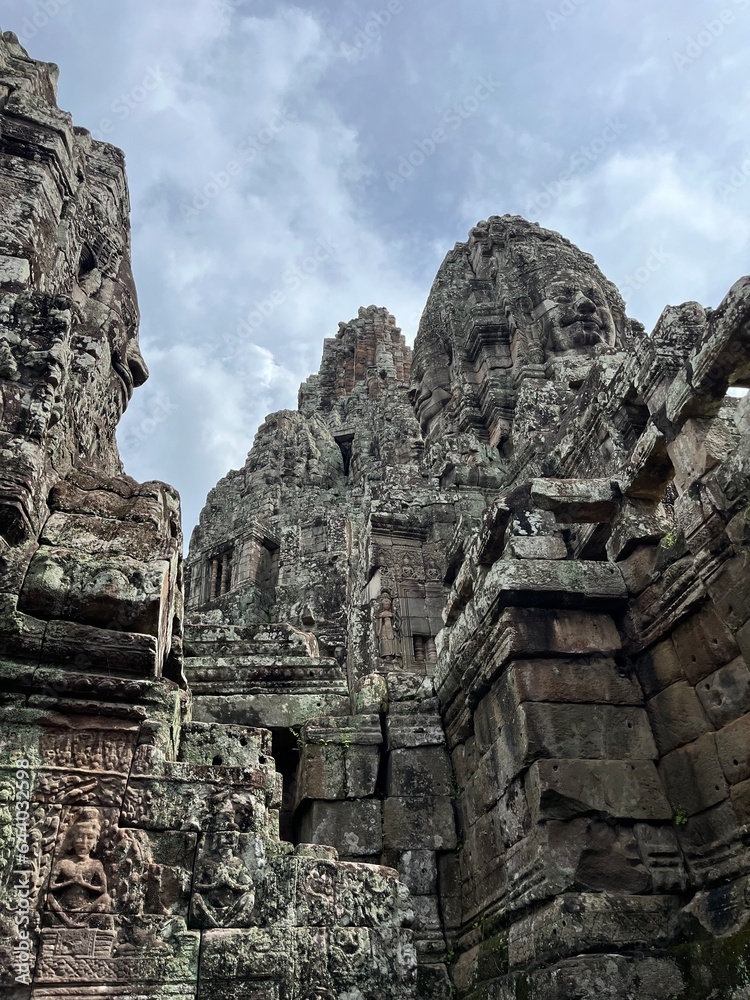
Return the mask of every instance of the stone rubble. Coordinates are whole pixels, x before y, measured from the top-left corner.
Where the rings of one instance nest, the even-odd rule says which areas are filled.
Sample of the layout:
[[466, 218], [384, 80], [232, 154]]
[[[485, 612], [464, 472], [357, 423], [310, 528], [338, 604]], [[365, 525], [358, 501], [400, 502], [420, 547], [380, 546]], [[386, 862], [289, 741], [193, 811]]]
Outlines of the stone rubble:
[[298, 410], [271, 414], [259, 430], [246, 462], [212, 489], [183, 563], [178, 495], [162, 483], [137, 484], [122, 471], [114, 432], [133, 391], [149, 374], [137, 348], [138, 309], [130, 266], [128, 200], [122, 153], [78, 128], [55, 106], [56, 67], [31, 60], [11, 32], [0, 36], [0, 855], [0, 1000], [91, 998], [202, 1000], [595, 1000], [748, 1000], [750, 983], [750, 398], [728, 395], [729, 387], [750, 387], [750, 277], [736, 282], [716, 311], [691, 303], [665, 309], [651, 336], [626, 315], [623, 299], [590, 257], [557, 234], [511, 215], [483, 221], [447, 255], [432, 288], [412, 351], [388, 311], [370, 305], [324, 342], [321, 368], [300, 387]]

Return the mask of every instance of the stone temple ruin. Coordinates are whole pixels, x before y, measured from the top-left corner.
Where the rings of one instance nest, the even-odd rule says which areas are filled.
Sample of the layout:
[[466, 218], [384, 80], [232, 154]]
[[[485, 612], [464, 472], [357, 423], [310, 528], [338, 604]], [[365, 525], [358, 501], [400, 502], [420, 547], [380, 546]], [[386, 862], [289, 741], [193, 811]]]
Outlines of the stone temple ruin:
[[33, 61], [8, 32], [0, 48], [0, 1000], [162, 1000], [594, 1000], [747, 1000], [750, 996], [750, 399], [727, 390], [750, 385], [750, 277], [738, 280], [715, 311], [693, 302], [665, 310], [651, 335], [626, 315], [622, 298], [591, 259], [556, 233], [509, 215], [482, 222], [448, 254], [432, 288], [413, 351], [386, 310], [369, 306], [324, 343], [321, 367], [300, 389], [298, 409], [268, 416], [241, 470], [232, 472], [211, 491], [183, 564], [178, 496], [162, 483], [138, 484], [122, 472], [114, 431], [133, 391], [148, 375], [137, 342], [138, 310], [129, 259], [128, 199], [122, 153], [74, 126], [55, 101], [56, 67]]

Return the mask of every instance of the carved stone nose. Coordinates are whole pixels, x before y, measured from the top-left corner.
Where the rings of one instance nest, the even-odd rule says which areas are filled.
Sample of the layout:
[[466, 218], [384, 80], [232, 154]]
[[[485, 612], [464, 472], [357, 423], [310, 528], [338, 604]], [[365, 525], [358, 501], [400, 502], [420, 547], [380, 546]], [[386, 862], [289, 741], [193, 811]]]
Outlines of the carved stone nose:
[[577, 308], [579, 312], [592, 313], [596, 311], [596, 306], [591, 299], [583, 295], [577, 302]]

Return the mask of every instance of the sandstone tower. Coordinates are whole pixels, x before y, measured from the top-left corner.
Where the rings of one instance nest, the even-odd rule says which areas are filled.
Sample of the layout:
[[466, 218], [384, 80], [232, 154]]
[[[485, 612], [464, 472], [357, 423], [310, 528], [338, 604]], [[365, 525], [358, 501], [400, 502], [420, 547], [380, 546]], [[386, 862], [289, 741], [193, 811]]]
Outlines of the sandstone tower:
[[210, 493], [183, 566], [178, 497], [161, 483], [137, 484], [122, 472], [113, 433], [133, 390], [148, 376], [137, 346], [138, 309], [130, 270], [128, 208], [122, 154], [74, 126], [55, 103], [56, 67], [33, 61], [8, 32], [0, 40], [0, 891], [0, 1000], [191, 998], [195, 1000], [591, 1000], [747, 1000], [750, 991], [750, 398], [727, 395], [730, 386], [750, 386], [750, 277], [739, 280], [716, 311], [691, 303], [666, 309], [648, 336], [590, 257], [555, 233], [511, 215], [483, 221], [444, 259], [411, 350], [387, 309], [367, 307], [324, 343], [320, 370], [301, 386], [298, 408], [267, 417], [241, 470], [229, 473]]

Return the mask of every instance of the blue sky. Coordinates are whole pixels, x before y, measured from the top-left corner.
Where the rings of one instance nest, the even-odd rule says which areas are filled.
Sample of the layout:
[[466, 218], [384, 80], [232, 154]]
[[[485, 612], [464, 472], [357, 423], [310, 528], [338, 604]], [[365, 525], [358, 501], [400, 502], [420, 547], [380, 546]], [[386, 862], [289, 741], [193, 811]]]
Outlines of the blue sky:
[[319, 365], [322, 342], [363, 305], [387, 305], [411, 341], [442, 256], [479, 220], [492, 214], [519, 213], [558, 230], [596, 257], [604, 272], [622, 288], [631, 314], [651, 329], [664, 305], [695, 299], [713, 307], [750, 266], [750, 0], [474, 0], [471, 4], [445, 0], [322, 0], [294, 4], [254, 0], [3, 0], [1, 27], [18, 33], [32, 55], [60, 65], [59, 103], [81, 125], [126, 150], [133, 211], [134, 266], [142, 310], [141, 342], [153, 376], [136, 395], [118, 433], [126, 468], [135, 478], [168, 480], [182, 492], [185, 533], [189, 534], [209, 488], [232, 467], [241, 467], [259, 423], [270, 410], [295, 407], [298, 384]]

